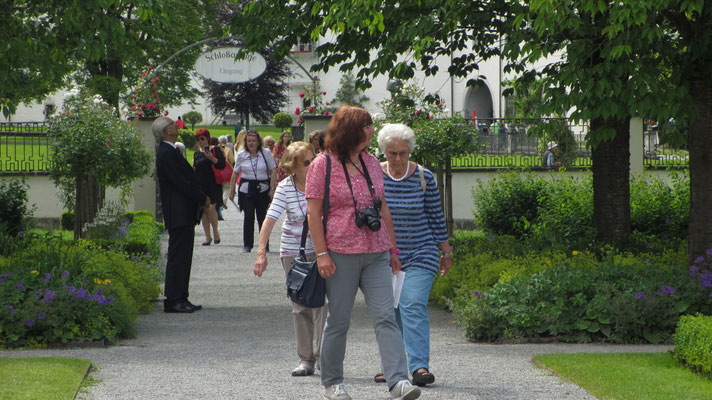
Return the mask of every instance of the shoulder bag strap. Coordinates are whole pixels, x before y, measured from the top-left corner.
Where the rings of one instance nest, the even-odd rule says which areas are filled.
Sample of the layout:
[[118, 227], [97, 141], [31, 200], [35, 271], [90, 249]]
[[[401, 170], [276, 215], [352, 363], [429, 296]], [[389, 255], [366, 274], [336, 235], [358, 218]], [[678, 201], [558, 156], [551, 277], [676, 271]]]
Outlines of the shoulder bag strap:
[[[329, 195], [331, 167], [331, 163], [330, 159], [328, 155], [326, 155], [327, 159], [326, 173], [325, 178], [325, 191], [323, 205], [323, 226], [324, 236], [326, 236], [327, 226], [327, 221], [329, 205]], [[309, 228], [308, 227], [308, 218], [305, 218], [303, 225], [303, 228], [300, 245], [300, 256], [304, 259], [306, 259], [305, 251], [306, 241], [307, 236]]]

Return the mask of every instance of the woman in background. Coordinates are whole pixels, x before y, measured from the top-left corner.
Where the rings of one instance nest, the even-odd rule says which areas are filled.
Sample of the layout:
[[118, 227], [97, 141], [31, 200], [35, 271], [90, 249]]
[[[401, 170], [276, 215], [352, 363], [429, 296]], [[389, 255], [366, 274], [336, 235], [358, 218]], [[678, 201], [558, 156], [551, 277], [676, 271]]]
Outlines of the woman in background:
[[[220, 236], [218, 230], [218, 222], [217, 207], [221, 207], [222, 203], [222, 186], [216, 183], [212, 165], [219, 169], [225, 168], [225, 157], [220, 149], [210, 145], [210, 133], [206, 128], [201, 128], [196, 131], [195, 135], [198, 147], [198, 151], [194, 152], [194, 156], [193, 165], [198, 177], [198, 182], [202, 192], [208, 195], [210, 199], [210, 206], [203, 211], [202, 216], [202, 224], [205, 235], [205, 240], [202, 244], [204, 247], [210, 245], [212, 240], [216, 244], [220, 244]], [[211, 228], [212, 226], [213, 238], [211, 238]]]
[[288, 131], [284, 131], [281, 135], [279, 140], [275, 147], [273, 154], [276, 161], [278, 165], [278, 177], [279, 181], [283, 180], [287, 175], [283, 169], [279, 167], [281, 158], [284, 154], [286, 150], [290, 143], [290, 134]]
[[236, 193], [236, 184], [239, 173], [241, 177], [238, 192], [238, 203], [240, 210], [244, 212], [243, 241], [243, 252], [250, 252], [253, 247], [254, 239], [254, 224], [256, 215], [259, 228], [260, 230], [275, 189], [277, 177], [276, 170], [276, 164], [270, 151], [262, 147], [262, 138], [256, 130], [251, 130], [246, 133], [244, 141], [244, 149], [237, 154], [233, 175], [231, 181], [228, 196], [233, 201]]

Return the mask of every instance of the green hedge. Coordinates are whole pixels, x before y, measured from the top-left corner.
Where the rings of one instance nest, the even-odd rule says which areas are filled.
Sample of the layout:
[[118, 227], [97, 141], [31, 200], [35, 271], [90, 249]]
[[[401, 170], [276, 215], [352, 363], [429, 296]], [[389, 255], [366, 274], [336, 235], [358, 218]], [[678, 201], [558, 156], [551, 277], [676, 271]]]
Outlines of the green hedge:
[[[464, 327], [468, 338], [474, 341], [496, 341], [510, 338], [555, 337], [562, 340], [580, 342], [601, 341], [618, 343], [669, 342], [680, 315], [699, 312], [712, 313], [712, 272], [695, 265], [687, 267], [684, 249], [676, 251], [678, 261], [669, 265], [670, 253], [658, 258], [654, 255], [639, 255], [609, 253], [600, 263], [583, 252], [533, 274], [528, 271], [509, 273], [510, 278], [500, 277], [497, 283], [486, 289], [473, 291], [466, 281], [454, 289], [456, 294], [451, 304], [459, 324]], [[699, 260], [701, 266], [705, 260]]]
[[704, 316], [699, 314], [694, 316], [684, 316], [680, 318], [674, 337], [675, 348], [673, 353], [675, 358], [685, 364], [688, 368], [712, 378], [712, 316]]
[[130, 255], [136, 257], [145, 257], [153, 264], [157, 263], [160, 255], [160, 233], [164, 230], [163, 225], [156, 222], [150, 212], [146, 211], [139, 211], [127, 214], [132, 216], [131, 222], [126, 231], [124, 250]]

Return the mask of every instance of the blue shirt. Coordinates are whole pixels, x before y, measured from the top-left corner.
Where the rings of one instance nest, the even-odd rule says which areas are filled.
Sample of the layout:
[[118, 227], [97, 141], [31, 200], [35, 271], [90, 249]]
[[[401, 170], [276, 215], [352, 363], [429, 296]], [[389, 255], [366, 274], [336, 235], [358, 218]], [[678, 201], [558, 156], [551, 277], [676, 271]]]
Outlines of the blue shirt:
[[432, 173], [424, 167], [423, 171], [426, 183], [426, 189], [424, 193], [417, 169], [411, 176], [399, 182], [392, 180], [388, 175], [384, 173], [385, 198], [392, 216], [398, 249], [402, 252], [399, 257], [402, 264], [402, 269], [415, 268], [423, 269], [437, 275], [439, 268], [439, 251], [438, 244], [448, 239], [444, 218], [440, 203], [440, 196]]

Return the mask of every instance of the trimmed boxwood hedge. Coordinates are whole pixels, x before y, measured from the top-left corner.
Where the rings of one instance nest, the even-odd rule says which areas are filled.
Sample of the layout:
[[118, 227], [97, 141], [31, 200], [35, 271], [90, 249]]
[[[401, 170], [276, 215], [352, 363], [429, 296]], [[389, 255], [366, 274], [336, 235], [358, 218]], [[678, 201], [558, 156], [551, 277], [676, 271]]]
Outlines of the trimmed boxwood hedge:
[[698, 314], [694, 316], [685, 316], [681, 317], [674, 335], [674, 340], [675, 346], [674, 353], [674, 357], [683, 363], [689, 368], [695, 371], [712, 378], [712, 316], [705, 316]]

